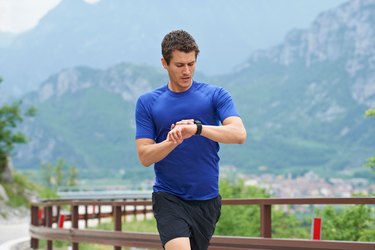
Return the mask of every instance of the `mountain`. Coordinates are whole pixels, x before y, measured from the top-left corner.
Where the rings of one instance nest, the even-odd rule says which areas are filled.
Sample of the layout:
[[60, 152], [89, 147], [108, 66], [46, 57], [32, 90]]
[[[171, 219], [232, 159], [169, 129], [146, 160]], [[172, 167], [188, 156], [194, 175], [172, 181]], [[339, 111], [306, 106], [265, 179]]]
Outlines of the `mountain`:
[[[185, 2], [177, 2], [170, 0], [148, 1], [149, 0], [129, 1], [103, 0], [95, 4], [89, 4], [81, 0], [62, 0], [60, 4], [46, 15], [35, 28], [17, 36], [9, 47], [0, 52], [0, 74], [4, 79], [4, 92], [19, 96], [31, 90], [36, 90], [41, 82], [50, 75], [63, 69], [83, 65], [95, 68], [107, 68], [117, 63], [124, 62], [160, 66], [160, 44], [163, 37], [169, 31], [182, 28], [190, 31], [203, 49], [201, 55], [199, 63], [204, 72], [229, 72], [233, 66], [246, 58], [244, 52], [248, 55], [253, 47], [253, 38], [246, 33], [250, 27], [248, 14], [254, 4], [245, 0], [238, 0], [235, 5], [225, 0], [216, 0]], [[220, 64], [214, 64], [218, 59], [218, 50], [222, 58], [232, 58]], [[223, 50], [223, 45], [232, 48]], [[243, 27], [244, 22], [249, 25]]]
[[238, 148], [238, 155], [248, 154], [248, 166], [260, 161], [264, 165], [274, 169], [289, 169], [294, 172], [312, 169], [325, 173], [329, 172], [344, 173], [344, 170], [356, 168], [360, 171], [364, 160], [374, 153], [375, 125], [363, 116], [364, 111], [375, 106], [375, 60], [375, 1], [365, 1], [350, 1], [336, 9], [320, 14], [308, 30], [295, 30], [288, 33], [283, 43], [275, 47], [255, 53], [234, 73], [224, 78], [218, 78], [217, 80], [229, 85], [234, 97], [239, 100], [241, 109], [245, 117], [253, 139], [249, 148]]
[[25, 169], [34, 168], [42, 164], [51, 163], [61, 157], [71, 164], [78, 166], [82, 171], [89, 167], [91, 171], [110, 169], [126, 169], [138, 164], [134, 144], [134, 104], [138, 96], [144, 91], [152, 88], [152, 83], [166, 82], [165, 76], [159, 71], [145, 66], [137, 66], [125, 64], [120, 64], [105, 70], [100, 70], [84, 67], [66, 69], [52, 76], [42, 83], [39, 91], [27, 95], [24, 99], [25, 106], [34, 105], [38, 110], [38, 115], [24, 124], [23, 131], [30, 136], [32, 140], [28, 145], [20, 146], [14, 159], [15, 164], [19, 167]]
[[[363, 1], [353, 0], [337, 8], [319, 15], [308, 29], [290, 31], [280, 45], [254, 53], [232, 73], [208, 77], [197, 74], [195, 79], [222, 86], [230, 91], [245, 123], [249, 135], [246, 145], [221, 145], [221, 165], [234, 165], [245, 173], [267, 172], [276, 174], [291, 173], [296, 175], [312, 170], [325, 176], [334, 177], [342, 176], [367, 177], [369, 173], [362, 167], [364, 160], [374, 154], [375, 125], [363, 116], [364, 111], [375, 105], [374, 61], [375, 53], [375, 1]], [[109, 175], [121, 169], [140, 178], [152, 175], [152, 171], [144, 172], [138, 163], [134, 140], [134, 107], [136, 98], [142, 93], [166, 82], [167, 78], [164, 71], [148, 66], [123, 63], [102, 70], [89, 67], [76, 67], [63, 70], [44, 81], [39, 89], [23, 98], [26, 105], [35, 105], [39, 111], [37, 117], [25, 122], [23, 130], [33, 140], [29, 144], [18, 148], [14, 163], [20, 169], [35, 168], [41, 163], [54, 162], [59, 156], [93, 176]]]

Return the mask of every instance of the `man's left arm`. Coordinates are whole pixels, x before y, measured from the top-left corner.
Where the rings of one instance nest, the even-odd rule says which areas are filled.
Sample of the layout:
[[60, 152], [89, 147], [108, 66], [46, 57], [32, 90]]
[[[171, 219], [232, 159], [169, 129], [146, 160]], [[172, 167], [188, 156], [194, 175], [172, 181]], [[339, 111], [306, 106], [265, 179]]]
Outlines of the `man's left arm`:
[[[247, 134], [241, 118], [237, 116], [230, 116], [223, 120], [222, 126], [206, 125], [202, 125], [202, 130], [200, 135], [212, 140], [220, 143], [231, 144], [242, 144], [246, 141]], [[184, 140], [192, 136], [196, 133], [197, 129], [196, 123], [194, 125], [194, 120], [190, 119], [177, 122], [169, 133], [170, 139], [176, 143], [180, 143]]]
[[202, 126], [202, 130], [201, 135], [212, 140], [220, 143], [231, 144], [242, 144], [246, 141], [247, 133], [241, 118], [237, 116], [230, 116], [223, 121], [222, 126], [204, 125]]

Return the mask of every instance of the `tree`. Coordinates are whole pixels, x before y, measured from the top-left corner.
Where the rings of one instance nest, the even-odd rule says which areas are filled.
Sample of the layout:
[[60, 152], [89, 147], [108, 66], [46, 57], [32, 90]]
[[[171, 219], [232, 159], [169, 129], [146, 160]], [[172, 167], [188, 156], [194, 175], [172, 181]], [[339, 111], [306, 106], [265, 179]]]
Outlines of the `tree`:
[[[237, 205], [233, 206], [222, 206], [222, 214], [215, 231], [215, 234], [219, 235], [236, 236], [243, 236], [260, 237], [260, 210], [259, 206], [245, 205]], [[309, 235], [303, 220], [298, 219], [295, 215], [285, 212], [273, 206], [272, 213], [272, 235], [276, 238], [308, 238]], [[223, 198], [270, 198], [270, 196], [265, 189], [254, 186], [246, 186], [242, 180], [239, 180], [236, 184], [232, 184], [227, 180], [223, 179], [220, 183], [220, 192]]]
[[339, 210], [335, 209], [331, 206], [327, 206], [322, 210], [318, 210], [317, 214], [318, 213], [322, 215], [323, 220], [322, 229], [322, 238], [325, 240], [334, 240], [357, 241], [375, 241], [375, 220], [373, 217], [374, 209], [369, 206], [361, 204], [363, 205], [354, 205], [347, 208]]
[[[25, 116], [35, 116], [37, 110], [33, 107], [31, 107], [24, 112], [23, 113], [21, 107], [22, 101], [16, 101], [11, 104], [5, 104], [0, 107], [0, 180], [7, 181], [11, 181], [10, 157], [13, 151], [16, 144], [21, 144], [27, 142], [27, 137], [22, 133], [16, 130], [17, 126], [22, 123]], [[0, 84], [2, 80], [0, 77]]]
[[52, 163], [46, 164], [41, 166], [43, 183], [48, 187], [52, 189], [57, 189], [57, 187], [62, 186], [73, 186], [77, 185], [78, 171], [76, 167], [72, 165], [69, 166], [65, 161], [65, 160], [61, 158], [57, 160], [55, 164], [50, 164]]
[[[368, 158], [367, 161], [366, 166], [370, 168], [375, 172], [375, 156]], [[365, 116], [368, 117], [375, 117], [375, 108], [373, 109], [369, 109], [365, 112]]]

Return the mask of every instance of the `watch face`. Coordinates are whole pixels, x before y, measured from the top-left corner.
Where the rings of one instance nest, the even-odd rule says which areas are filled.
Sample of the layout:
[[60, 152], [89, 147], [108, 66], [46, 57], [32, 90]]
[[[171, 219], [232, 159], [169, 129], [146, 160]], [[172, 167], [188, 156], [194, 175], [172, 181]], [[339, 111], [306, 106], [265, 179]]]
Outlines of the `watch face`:
[[194, 120], [194, 124], [202, 124], [202, 122], [198, 120]]

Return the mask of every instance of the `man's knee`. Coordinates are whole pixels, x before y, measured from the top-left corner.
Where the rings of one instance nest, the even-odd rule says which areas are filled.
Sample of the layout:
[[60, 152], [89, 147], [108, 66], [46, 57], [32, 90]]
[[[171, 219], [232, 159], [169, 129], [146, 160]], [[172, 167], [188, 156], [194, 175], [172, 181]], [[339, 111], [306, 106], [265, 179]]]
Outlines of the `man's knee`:
[[190, 243], [190, 241], [188, 237], [178, 237], [180, 238], [175, 238], [171, 240], [168, 241], [165, 245], [165, 250], [191, 250]]

